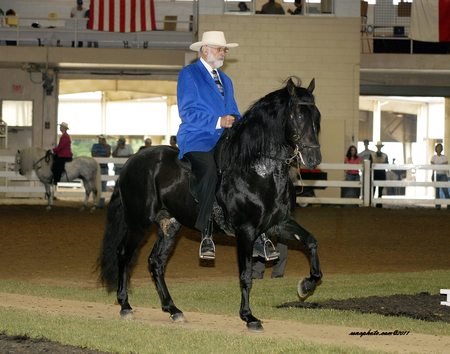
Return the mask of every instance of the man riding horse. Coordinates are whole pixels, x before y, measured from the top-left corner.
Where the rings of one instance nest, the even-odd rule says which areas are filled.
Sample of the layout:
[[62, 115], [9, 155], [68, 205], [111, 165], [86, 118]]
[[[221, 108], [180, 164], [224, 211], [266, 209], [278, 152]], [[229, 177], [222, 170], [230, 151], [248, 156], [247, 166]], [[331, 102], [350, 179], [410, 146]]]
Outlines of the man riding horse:
[[[199, 255], [201, 259], [215, 259], [215, 249], [212, 237], [213, 217], [212, 213], [215, 202], [215, 195], [220, 173], [218, 170], [221, 146], [226, 136], [225, 128], [232, 128], [235, 120], [241, 118], [234, 96], [232, 80], [224, 73], [216, 69], [223, 65], [225, 55], [230, 48], [237, 47], [238, 43], [227, 43], [223, 32], [219, 31], [204, 32], [202, 41], [191, 44], [190, 49], [194, 51], [200, 51], [201, 57], [197, 62], [186, 67], [179, 73], [177, 92], [179, 115], [182, 121], [177, 136], [178, 145], [180, 150], [179, 159], [189, 160], [192, 170], [197, 182], [197, 191], [200, 210], [195, 226], [202, 234], [202, 241], [200, 246]], [[275, 250], [268, 248], [261, 236], [255, 241], [254, 255], [264, 257], [269, 260], [276, 259], [280, 253]]]

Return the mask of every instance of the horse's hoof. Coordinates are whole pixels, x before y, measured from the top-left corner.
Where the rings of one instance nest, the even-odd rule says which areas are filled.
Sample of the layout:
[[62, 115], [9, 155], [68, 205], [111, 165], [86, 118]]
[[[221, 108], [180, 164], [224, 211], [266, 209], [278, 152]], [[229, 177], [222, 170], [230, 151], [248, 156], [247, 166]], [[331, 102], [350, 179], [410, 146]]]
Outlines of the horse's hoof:
[[299, 283], [298, 288], [298, 294], [301, 298], [305, 298], [313, 289], [308, 289], [308, 288], [307, 284], [308, 280], [306, 277], [304, 280]]
[[187, 323], [187, 321], [183, 313], [175, 313], [170, 316], [170, 318], [171, 320], [176, 323]]
[[259, 333], [264, 332], [264, 329], [261, 323], [261, 321], [253, 321], [255, 322], [251, 322], [247, 323], [247, 327], [249, 331]]
[[135, 319], [134, 314], [132, 310], [121, 310], [120, 313], [121, 317], [126, 320], [130, 320], [130, 321]]
[[51, 206], [47, 206], [46, 209], [46, 211], [51, 211], [52, 207]]

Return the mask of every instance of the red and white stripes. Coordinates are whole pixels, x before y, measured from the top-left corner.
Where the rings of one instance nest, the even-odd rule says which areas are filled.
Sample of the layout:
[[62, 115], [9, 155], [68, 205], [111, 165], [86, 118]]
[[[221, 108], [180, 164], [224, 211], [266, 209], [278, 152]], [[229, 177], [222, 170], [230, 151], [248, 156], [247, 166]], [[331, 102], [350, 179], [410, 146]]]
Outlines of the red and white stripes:
[[115, 32], [134, 32], [156, 30], [155, 22], [154, 5], [153, 0], [91, 0], [90, 13], [88, 28], [93, 30]]

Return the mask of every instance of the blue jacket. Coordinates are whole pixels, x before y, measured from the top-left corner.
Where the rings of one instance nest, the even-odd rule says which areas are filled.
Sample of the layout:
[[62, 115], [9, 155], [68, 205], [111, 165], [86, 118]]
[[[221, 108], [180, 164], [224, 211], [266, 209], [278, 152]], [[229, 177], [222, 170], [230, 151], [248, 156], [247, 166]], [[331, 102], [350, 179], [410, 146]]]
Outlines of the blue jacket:
[[216, 129], [216, 125], [219, 117], [231, 114], [235, 114], [240, 118], [238, 108], [234, 98], [234, 92], [232, 83], [229, 77], [219, 70], [219, 75], [223, 86], [224, 94], [223, 98], [214, 80], [208, 72], [202, 62], [199, 59], [197, 62], [187, 66], [181, 70], [178, 78], [177, 95], [179, 114], [181, 122], [177, 136], [177, 141], [180, 151], [179, 158], [181, 159], [185, 153], [193, 151], [201, 151], [206, 152], [211, 150], [215, 145], [223, 132], [223, 128]]

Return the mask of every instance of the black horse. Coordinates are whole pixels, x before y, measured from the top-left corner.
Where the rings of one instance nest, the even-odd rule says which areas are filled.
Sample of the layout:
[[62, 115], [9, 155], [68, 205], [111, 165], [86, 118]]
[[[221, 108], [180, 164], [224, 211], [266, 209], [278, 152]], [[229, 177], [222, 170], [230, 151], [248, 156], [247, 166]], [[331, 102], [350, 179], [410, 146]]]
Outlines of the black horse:
[[[310, 275], [299, 284], [298, 293], [302, 298], [313, 290], [322, 276], [318, 258], [316, 238], [294, 221], [291, 214], [295, 204], [295, 190], [289, 178], [289, 164], [296, 158], [308, 169], [314, 169], [321, 161], [321, 156], [318, 135], [320, 128], [320, 114], [315, 105], [312, 93], [315, 85], [313, 80], [307, 89], [297, 86], [289, 79], [285, 87], [269, 94], [255, 103], [234, 126], [223, 146], [221, 169], [221, 183], [216, 195], [218, 203], [222, 209], [226, 228], [234, 231], [237, 243], [240, 281], [242, 292], [240, 315], [251, 331], [263, 331], [262, 323], [253, 316], [249, 306], [249, 293], [252, 282], [252, 251], [254, 242], [260, 234], [275, 235], [292, 240], [299, 240], [309, 248], [311, 266]], [[142, 240], [152, 223], [156, 222], [158, 230], [157, 239], [148, 261], [161, 301], [163, 311], [170, 313], [170, 318], [176, 322], [186, 322], [184, 315], [175, 305], [166, 286], [164, 275], [167, 259], [182, 225], [193, 229], [199, 208], [189, 189], [190, 173], [177, 164], [178, 149], [160, 146], [143, 150], [130, 158], [123, 168], [109, 204], [107, 222], [99, 259], [101, 271], [100, 279], [109, 291], [117, 290], [117, 297], [123, 318], [133, 318], [132, 309], [128, 301], [127, 286]], [[214, 233], [224, 233], [215, 222]]]

